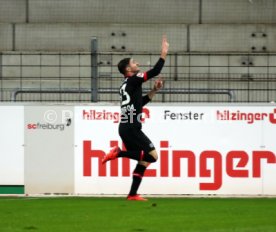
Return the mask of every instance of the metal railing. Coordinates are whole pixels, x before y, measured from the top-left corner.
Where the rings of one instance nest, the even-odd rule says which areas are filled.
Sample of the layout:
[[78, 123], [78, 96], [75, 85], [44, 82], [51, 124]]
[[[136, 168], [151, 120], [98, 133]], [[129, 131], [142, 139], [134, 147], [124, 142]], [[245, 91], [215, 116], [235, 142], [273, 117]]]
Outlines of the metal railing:
[[[119, 101], [118, 92], [122, 79], [116, 67], [119, 60], [127, 56], [131, 56], [141, 62], [141, 70], [148, 70], [153, 66], [160, 54], [146, 53], [140, 53], [130, 54], [126, 52], [118, 52], [102, 53], [95, 51], [91, 53], [41, 53], [32, 52], [28, 53], [2, 52], [0, 56], [0, 101], [49, 101], [60, 102], [64, 101], [77, 102], [106, 101]], [[155, 98], [155, 102], [266, 102], [275, 101], [276, 97], [276, 53], [252, 53], [248, 54], [240, 53], [230, 54], [216, 53], [189, 53], [177, 52], [168, 54], [165, 66], [161, 72], [165, 83], [164, 87]], [[153, 81], [149, 81], [144, 84], [145, 91], [153, 87]]]
[[[165, 102], [165, 99], [164, 94], [203, 94], [222, 95], [227, 95], [229, 98], [229, 102], [235, 102], [235, 92], [231, 90], [226, 90], [220, 89], [222, 90], [214, 89], [174, 89], [173, 91], [169, 90], [161, 90], [157, 93], [162, 95], [162, 102]], [[17, 100], [17, 96], [20, 94], [43, 94], [41, 93], [50, 94], [54, 93], [61, 94], [67, 93], [70, 94], [91, 94], [92, 98], [91, 101], [93, 102], [97, 102], [97, 100], [93, 98], [93, 91], [90, 90], [92, 89], [66, 89], [60, 90], [46, 89], [42, 90], [28, 89], [16, 89], [18, 90], [14, 90], [11, 94], [11, 101], [16, 102]], [[107, 94], [114, 93], [114, 94], [118, 93], [118, 91], [114, 89], [98, 89], [96, 97], [98, 93]], [[144, 89], [143, 92], [145, 95], [151, 89]]]

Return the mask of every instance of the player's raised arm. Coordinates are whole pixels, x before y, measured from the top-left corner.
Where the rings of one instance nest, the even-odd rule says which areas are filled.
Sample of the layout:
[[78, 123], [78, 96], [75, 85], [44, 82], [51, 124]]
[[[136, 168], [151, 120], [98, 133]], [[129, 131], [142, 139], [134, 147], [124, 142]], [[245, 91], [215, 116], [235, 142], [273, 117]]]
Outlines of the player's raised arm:
[[152, 69], [146, 72], [144, 78], [145, 81], [158, 75], [159, 75], [164, 65], [166, 57], [168, 52], [169, 44], [167, 40], [167, 37], [164, 35], [162, 39], [161, 52], [159, 60], [157, 62]]
[[168, 52], [169, 44], [167, 40], [167, 39], [166, 35], [163, 35], [162, 42], [161, 51], [161, 55], [159, 56], [165, 60]]

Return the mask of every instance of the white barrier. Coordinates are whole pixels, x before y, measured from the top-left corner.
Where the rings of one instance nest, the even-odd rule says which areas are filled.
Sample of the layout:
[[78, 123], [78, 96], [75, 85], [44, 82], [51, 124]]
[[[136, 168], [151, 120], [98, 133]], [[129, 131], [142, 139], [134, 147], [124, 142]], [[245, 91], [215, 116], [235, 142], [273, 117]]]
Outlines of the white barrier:
[[[151, 139], [159, 154], [159, 160], [148, 168], [140, 189], [141, 194], [177, 194], [276, 195], [276, 148], [274, 140], [276, 129], [276, 105], [209, 105], [171, 105], [149, 106], [144, 109], [144, 116], [143, 130]], [[29, 106], [21, 107], [15, 106], [20, 114], [19, 125], [14, 124], [14, 118], [5, 116], [1, 121], [1, 127], [9, 128], [13, 126], [18, 130], [18, 136], [11, 136], [9, 130], [1, 131], [1, 137], [5, 137], [6, 141], [18, 144], [25, 138], [24, 163], [22, 159], [17, 159], [24, 153], [16, 150], [12, 153], [16, 160], [10, 158], [3, 150], [6, 146], [1, 146], [0, 164], [5, 163], [6, 169], [1, 170], [1, 180], [0, 185], [14, 184], [15, 175], [19, 180], [20, 185], [24, 181], [26, 193], [54, 193], [59, 192], [77, 194], [127, 194], [131, 183], [131, 174], [136, 162], [120, 158], [102, 166], [100, 160], [111, 147], [117, 144], [122, 145], [118, 134], [119, 106], [90, 105], [73, 106]], [[9, 115], [7, 107], [1, 105], [1, 115]], [[46, 140], [47, 144], [39, 155], [39, 149]], [[56, 113], [55, 122], [52, 114], [45, 118], [50, 111]], [[23, 108], [25, 120], [23, 128], [22, 126]], [[25, 178], [21, 168], [25, 165]], [[69, 116], [71, 125], [66, 126], [67, 122]], [[59, 129], [52, 129], [56, 126], [60, 125]]]
[[24, 146], [24, 106], [0, 106], [0, 185], [24, 185]]
[[74, 193], [74, 146], [74, 124], [72, 120], [73, 114], [73, 107], [67, 106], [25, 106], [25, 157], [24, 161], [25, 171], [25, 190], [27, 194], [54, 193]]

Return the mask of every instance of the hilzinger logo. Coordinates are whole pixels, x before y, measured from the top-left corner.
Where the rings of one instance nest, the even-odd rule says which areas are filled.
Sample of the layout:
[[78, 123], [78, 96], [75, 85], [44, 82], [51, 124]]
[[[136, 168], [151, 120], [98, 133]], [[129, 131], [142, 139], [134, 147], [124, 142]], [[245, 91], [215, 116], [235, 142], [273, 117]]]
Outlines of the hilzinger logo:
[[[155, 169], [147, 168], [145, 175], [149, 177], [176, 178], [200, 178], [199, 186], [199, 190], [218, 190], [222, 187], [224, 182], [223, 178], [227, 176], [231, 178], [261, 178], [263, 174], [262, 169], [266, 163], [266, 165], [270, 164], [275, 166], [276, 162], [276, 157], [274, 152], [267, 150], [254, 150], [250, 152], [243, 150], [229, 150], [224, 155], [221, 151], [215, 150], [204, 150], [198, 153], [191, 150], [182, 149], [172, 150], [168, 140], [160, 140], [160, 157], [158, 163], [159, 173], [155, 167]], [[125, 158], [112, 160], [109, 165], [101, 165], [102, 158], [106, 155], [105, 151], [97, 149], [90, 140], [83, 140], [83, 176], [86, 177], [95, 177], [93, 176], [104, 177], [108, 176], [115, 177], [120, 176], [119, 171], [120, 169], [123, 177], [131, 176], [130, 167], [130, 160]], [[113, 140], [110, 143], [110, 147], [118, 146], [119, 141]], [[98, 165], [98, 173], [92, 172], [92, 167], [95, 168], [95, 161]], [[187, 161], [187, 168], [181, 166], [183, 165], [182, 160]], [[110, 175], [107, 171], [108, 166], [110, 169]], [[122, 149], [125, 150], [125, 148], [122, 144]], [[122, 165], [118, 165], [120, 161]], [[209, 166], [212, 162], [213, 166]]]
[[262, 121], [268, 118], [271, 124], [276, 124], [276, 109], [274, 109], [273, 113], [250, 113], [240, 112], [238, 109], [236, 112], [232, 112], [229, 110], [219, 111], [218, 109], [216, 114], [217, 116], [217, 120], [234, 121], [245, 121], [249, 124], [253, 124], [256, 121]]
[[[120, 120], [121, 118], [121, 123], [129, 122], [125, 119], [129, 119], [129, 116], [133, 117], [132, 118], [136, 116], [135, 112], [133, 110], [133, 113], [129, 115], [123, 113], [123, 114], [118, 113], [120, 112], [112, 112], [104, 110], [101, 111], [93, 109], [89, 110], [82, 110], [82, 119], [85, 120], [109, 120], [113, 121], [114, 123], [118, 123]], [[142, 123], [146, 120], [145, 119], [150, 117], [150, 112], [148, 108], [143, 108], [142, 113], [141, 115], [137, 115], [137, 119], [141, 121]]]
[[111, 112], [104, 110], [103, 111], [91, 110], [85, 111], [87, 110], [83, 110], [82, 113], [82, 118], [85, 120], [113, 120], [114, 123], [118, 123], [120, 118], [120, 114], [117, 112]]

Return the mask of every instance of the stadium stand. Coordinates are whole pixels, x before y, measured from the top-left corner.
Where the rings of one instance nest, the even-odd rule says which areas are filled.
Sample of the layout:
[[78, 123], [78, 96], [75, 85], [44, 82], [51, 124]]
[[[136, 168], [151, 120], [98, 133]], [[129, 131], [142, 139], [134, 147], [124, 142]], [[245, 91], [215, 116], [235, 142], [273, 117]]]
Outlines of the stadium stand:
[[[126, 56], [132, 56], [139, 60], [143, 69], [150, 68], [158, 58], [161, 36], [166, 33], [170, 43], [170, 52], [163, 75], [167, 92], [159, 95], [155, 101], [178, 102], [268, 102], [276, 100], [276, 44], [274, 40], [276, 36], [276, 6], [273, 0], [210, 0], [206, 1], [200, 0], [171, 0], [135, 1], [121, 0], [117, 1], [105, 0], [1, 0], [0, 17], [0, 101], [91, 101], [91, 94], [84, 91], [92, 88], [100, 90], [97, 101], [118, 101], [116, 91], [121, 81], [116, 65], [119, 59]], [[97, 38], [97, 67], [91, 66], [91, 37]], [[93, 86], [91, 77], [94, 68], [97, 68], [97, 86]], [[226, 94], [213, 94], [215, 90], [224, 90]], [[201, 94], [194, 94], [192, 90], [203, 90]], [[46, 90], [60, 91], [62, 93], [47, 93]], [[41, 92], [28, 94], [28, 90], [36, 90]], [[77, 93], [68, 92], [65, 90], [73, 90]], [[234, 92], [234, 97], [228, 94]], [[180, 94], [180, 90], [187, 91]]]

